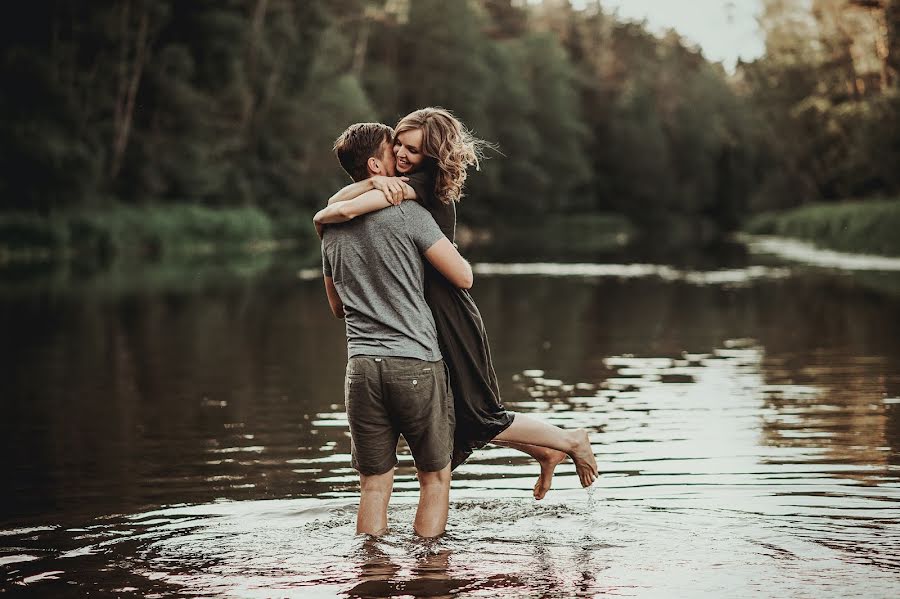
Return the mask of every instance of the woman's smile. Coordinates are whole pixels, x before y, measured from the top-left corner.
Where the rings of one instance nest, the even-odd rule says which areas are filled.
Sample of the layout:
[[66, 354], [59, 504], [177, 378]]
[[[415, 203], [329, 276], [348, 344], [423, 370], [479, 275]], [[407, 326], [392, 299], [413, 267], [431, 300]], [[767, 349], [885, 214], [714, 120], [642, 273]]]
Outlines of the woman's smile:
[[401, 173], [406, 173], [417, 170], [426, 157], [422, 152], [423, 134], [422, 129], [409, 129], [398, 134], [395, 140], [393, 149], [396, 157], [396, 169]]

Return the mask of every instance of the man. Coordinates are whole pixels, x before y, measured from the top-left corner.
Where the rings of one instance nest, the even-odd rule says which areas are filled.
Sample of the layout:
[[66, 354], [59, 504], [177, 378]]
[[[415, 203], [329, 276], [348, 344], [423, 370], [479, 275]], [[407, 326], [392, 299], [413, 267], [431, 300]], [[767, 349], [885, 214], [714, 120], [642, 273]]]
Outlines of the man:
[[[345, 400], [351, 435], [352, 466], [359, 471], [361, 491], [356, 533], [381, 534], [387, 529], [387, 509], [392, 488], [398, 438], [402, 434], [409, 445], [416, 467], [421, 491], [413, 529], [424, 538], [443, 534], [448, 516], [451, 459], [454, 423], [452, 398], [431, 312], [424, 298], [423, 256], [450, 281], [462, 288], [472, 287], [472, 269], [443, 234], [426, 209], [414, 201], [360, 216], [341, 225], [331, 225], [322, 233], [323, 273], [328, 301], [335, 316], [346, 319], [348, 354]], [[358, 182], [378, 175], [394, 176], [393, 129], [383, 124], [361, 123], [350, 127], [335, 141], [335, 151], [344, 169]]]

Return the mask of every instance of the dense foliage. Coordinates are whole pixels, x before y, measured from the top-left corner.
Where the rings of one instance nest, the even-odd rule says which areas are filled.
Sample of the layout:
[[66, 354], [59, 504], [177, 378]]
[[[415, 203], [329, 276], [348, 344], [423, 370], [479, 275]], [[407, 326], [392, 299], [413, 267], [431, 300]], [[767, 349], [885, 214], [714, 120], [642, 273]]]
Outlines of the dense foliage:
[[577, 9], [564, 0], [529, 3], [511, 0], [138, 0], [35, 0], [8, 6], [0, 42], [0, 211], [49, 215], [126, 205], [186, 203], [215, 207], [254, 207], [276, 217], [309, 212], [346, 180], [330, 152], [332, 140], [352, 121], [377, 120], [392, 123], [410, 110], [429, 104], [450, 107], [479, 135], [499, 147], [468, 187], [471, 201], [461, 213], [470, 219], [564, 213], [620, 212], [647, 226], [679, 220], [719, 229], [734, 228], [747, 214], [813, 202], [900, 192], [899, 0], [766, 0], [761, 20], [766, 36], [767, 55], [730, 75], [676, 35], [653, 36], [641, 24], [619, 22], [593, 1]]
[[781, 209], [811, 202], [882, 195], [900, 196], [900, 50], [900, 3], [896, 0], [765, 0], [761, 21], [766, 35], [766, 57], [739, 69], [738, 88], [747, 99], [749, 112], [758, 124], [759, 184], [750, 198], [749, 211]]
[[900, 205], [900, 201], [869, 200], [860, 201], [810, 204], [791, 210], [774, 213], [762, 213], [751, 218], [745, 227], [748, 233], [805, 239], [839, 251], [895, 256], [900, 256]]

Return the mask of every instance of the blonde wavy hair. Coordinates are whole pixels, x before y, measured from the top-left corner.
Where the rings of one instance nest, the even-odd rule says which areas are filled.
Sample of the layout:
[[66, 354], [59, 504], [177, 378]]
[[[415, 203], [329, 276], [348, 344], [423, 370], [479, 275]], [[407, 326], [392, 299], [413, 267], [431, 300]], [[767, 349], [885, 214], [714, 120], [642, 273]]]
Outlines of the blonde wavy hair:
[[463, 189], [467, 174], [467, 168], [474, 165], [480, 171], [480, 161], [484, 158], [483, 149], [492, 145], [474, 136], [449, 110], [438, 107], [427, 107], [415, 111], [400, 120], [395, 129], [395, 137], [404, 132], [420, 128], [423, 134], [422, 153], [433, 159], [436, 169], [435, 192], [437, 199], [446, 204], [460, 200], [463, 196]]

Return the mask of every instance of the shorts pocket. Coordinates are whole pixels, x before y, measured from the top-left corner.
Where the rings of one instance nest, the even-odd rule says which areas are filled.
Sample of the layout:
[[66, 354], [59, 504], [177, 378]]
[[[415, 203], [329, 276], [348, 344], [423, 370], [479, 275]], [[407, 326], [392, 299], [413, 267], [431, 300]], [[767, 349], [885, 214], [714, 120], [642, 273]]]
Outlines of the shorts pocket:
[[347, 373], [345, 376], [345, 390], [350, 388], [352, 384], [353, 385], [365, 384], [366, 380], [366, 375], [362, 373]]
[[396, 376], [387, 381], [387, 385], [395, 399], [402, 399], [404, 402], [421, 400], [426, 401], [431, 397], [435, 384], [434, 376], [429, 372], [420, 374]]
[[350, 373], [345, 376], [344, 395], [345, 410], [350, 418], [355, 410], [358, 410], [358, 403], [367, 404], [371, 401], [367, 378], [365, 374], [357, 373]]
[[421, 375], [403, 375], [394, 377], [385, 384], [391, 400], [392, 412], [404, 428], [420, 426], [430, 418], [435, 388], [435, 380], [431, 373], [425, 373]]

